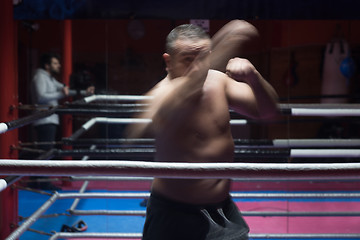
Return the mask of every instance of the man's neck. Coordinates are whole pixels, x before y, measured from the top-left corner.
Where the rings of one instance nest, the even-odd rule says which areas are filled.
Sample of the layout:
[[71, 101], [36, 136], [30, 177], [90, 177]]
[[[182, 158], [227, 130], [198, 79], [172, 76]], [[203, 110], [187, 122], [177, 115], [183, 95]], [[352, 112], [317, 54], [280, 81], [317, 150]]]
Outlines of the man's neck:
[[51, 77], [55, 78], [55, 77], [54, 73], [49, 70], [45, 70], [49, 75]]

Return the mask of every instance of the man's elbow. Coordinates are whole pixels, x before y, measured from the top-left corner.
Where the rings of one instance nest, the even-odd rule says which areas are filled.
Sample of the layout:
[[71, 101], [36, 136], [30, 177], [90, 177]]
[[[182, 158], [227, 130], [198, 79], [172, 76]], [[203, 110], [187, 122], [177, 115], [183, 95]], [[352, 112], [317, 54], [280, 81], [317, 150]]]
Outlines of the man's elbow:
[[47, 104], [49, 100], [49, 99], [45, 97], [39, 96], [38, 98], [37, 96], [36, 103], [39, 104]]
[[259, 37], [259, 33], [255, 26], [254, 26], [248, 22], [243, 20], [234, 20], [229, 23], [229, 27], [231, 28], [231, 37], [241, 40], [246, 41], [246, 40], [251, 41], [249, 40], [254, 40]]
[[258, 109], [252, 117], [252, 119], [257, 120], [271, 121], [278, 120], [281, 116], [281, 112], [277, 104], [272, 107], [269, 107], [265, 109]]
[[275, 108], [270, 111], [268, 111], [264, 113], [261, 116], [260, 114], [260, 119], [263, 120], [271, 121], [276, 120], [278, 120], [280, 118], [281, 114], [280, 115], [280, 111], [277, 107]]

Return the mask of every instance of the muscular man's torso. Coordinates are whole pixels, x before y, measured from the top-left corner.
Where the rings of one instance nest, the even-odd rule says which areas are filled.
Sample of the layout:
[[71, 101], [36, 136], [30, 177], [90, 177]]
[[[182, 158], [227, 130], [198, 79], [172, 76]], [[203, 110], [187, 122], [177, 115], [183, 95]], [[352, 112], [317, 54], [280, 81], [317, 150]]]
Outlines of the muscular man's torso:
[[[225, 94], [225, 80], [222, 79], [224, 75], [216, 71], [210, 71], [206, 81], [205, 81], [201, 97], [190, 103], [191, 109], [186, 116], [181, 116], [181, 124], [173, 128], [169, 122], [160, 130], [163, 132], [156, 137], [156, 146], [157, 148], [156, 161], [171, 162], [229, 162], [233, 161], [234, 148], [233, 141], [230, 129], [228, 103]], [[229, 179], [155, 179], [152, 186], [153, 190], [167, 197], [178, 201], [190, 203], [201, 204], [220, 202], [228, 196], [230, 185]], [[165, 134], [168, 130], [169, 134]]]

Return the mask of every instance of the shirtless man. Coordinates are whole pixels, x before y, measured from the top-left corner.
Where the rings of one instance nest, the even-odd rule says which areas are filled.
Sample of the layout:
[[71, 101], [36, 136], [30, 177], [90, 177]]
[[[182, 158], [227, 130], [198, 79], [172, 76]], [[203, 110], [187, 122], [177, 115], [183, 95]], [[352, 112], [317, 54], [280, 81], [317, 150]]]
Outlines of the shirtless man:
[[[219, 59], [224, 58], [223, 52], [217, 47], [226, 45], [223, 41], [213, 42], [201, 28], [191, 25], [182, 25], [177, 27], [167, 36], [166, 51], [163, 55], [168, 75], [147, 94], [155, 97], [149, 102], [150, 107], [141, 117], [152, 119], [152, 123], [143, 127], [137, 126], [132, 126], [129, 132], [131, 137], [138, 136], [150, 131], [155, 138], [156, 152], [155, 160], [165, 162], [233, 162], [234, 156], [234, 145], [230, 127], [229, 107], [240, 114], [257, 119], [273, 118], [277, 113], [277, 94], [248, 60], [240, 58], [231, 58], [226, 65], [226, 74], [209, 68], [214, 65], [222, 66], [214, 62], [217, 56], [210, 56], [218, 53]], [[153, 181], [151, 193], [147, 208], [147, 215], [143, 233], [143, 240], [173, 240], [248, 239], [248, 227], [234, 203], [229, 196], [230, 186], [230, 179], [173, 179], [157, 178]]]

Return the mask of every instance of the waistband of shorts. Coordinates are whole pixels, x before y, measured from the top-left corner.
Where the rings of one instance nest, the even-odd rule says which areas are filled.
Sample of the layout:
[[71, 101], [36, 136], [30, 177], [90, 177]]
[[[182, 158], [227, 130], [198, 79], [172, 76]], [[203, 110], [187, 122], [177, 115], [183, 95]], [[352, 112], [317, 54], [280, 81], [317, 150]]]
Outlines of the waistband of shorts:
[[153, 190], [151, 192], [150, 198], [154, 200], [156, 205], [156, 202], [159, 202], [163, 206], [165, 205], [171, 208], [176, 208], [189, 211], [197, 211], [203, 209], [215, 209], [222, 208], [232, 202], [230, 195], [225, 199], [222, 201], [217, 203], [205, 204], [194, 204], [177, 201], [169, 198]]

